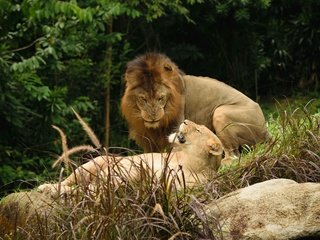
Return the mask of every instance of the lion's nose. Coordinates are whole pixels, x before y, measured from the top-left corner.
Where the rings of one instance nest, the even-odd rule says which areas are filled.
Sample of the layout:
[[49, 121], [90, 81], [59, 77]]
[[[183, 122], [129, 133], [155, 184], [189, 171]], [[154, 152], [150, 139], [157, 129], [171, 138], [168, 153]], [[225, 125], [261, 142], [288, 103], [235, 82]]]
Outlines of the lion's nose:
[[186, 142], [186, 140], [183, 134], [178, 134], [177, 137], [180, 143], [182, 143], [182, 144]]

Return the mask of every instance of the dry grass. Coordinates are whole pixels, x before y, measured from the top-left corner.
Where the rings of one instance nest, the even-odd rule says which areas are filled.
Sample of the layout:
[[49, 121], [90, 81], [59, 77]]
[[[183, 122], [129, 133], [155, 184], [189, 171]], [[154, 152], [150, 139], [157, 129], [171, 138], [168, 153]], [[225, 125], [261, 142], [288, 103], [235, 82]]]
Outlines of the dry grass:
[[[178, 191], [175, 184], [180, 184], [184, 180], [176, 178], [176, 173], [163, 171], [160, 179], [149, 169], [141, 168], [138, 181], [129, 182], [128, 173], [121, 171], [115, 166], [109, 169], [111, 174], [107, 178], [101, 176], [97, 182], [98, 186], [93, 191], [87, 185], [80, 185], [80, 188], [73, 197], [67, 196], [58, 200], [64, 208], [51, 233], [50, 239], [69, 239], [71, 235], [75, 239], [194, 239], [195, 236], [213, 239], [213, 232], [201, 227], [203, 220], [194, 213], [201, 211], [201, 204], [196, 198], [191, 195], [192, 189]], [[119, 177], [122, 184], [119, 185]], [[170, 178], [176, 179], [170, 182]]]
[[[133, 181], [129, 173], [119, 166], [117, 160], [109, 158], [108, 170], [109, 174], [105, 176], [102, 171], [98, 172], [93, 189], [89, 182], [76, 185], [73, 194], [62, 195], [54, 201], [60, 208], [53, 224], [42, 225], [40, 220], [34, 228], [42, 231], [29, 231], [30, 236], [35, 239], [154, 239], [202, 239], [215, 239], [215, 232], [219, 232], [219, 228], [213, 230], [208, 227], [207, 221], [203, 214], [203, 204], [209, 196], [204, 192], [197, 189], [186, 188], [182, 169], [175, 171], [166, 166], [162, 170], [160, 178], [152, 171], [152, 166], [135, 165], [139, 174]], [[62, 163], [66, 166], [75, 167], [70, 159], [70, 155], [79, 151], [94, 149], [90, 146], [83, 146], [68, 148], [66, 137], [61, 129], [54, 127], [60, 134], [63, 152], [59, 158], [55, 161], [54, 166]], [[96, 148], [98, 141], [93, 132], [79, 115], [75, 113], [83, 128], [88, 134]], [[122, 149], [129, 154], [135, 154], [130, 149]], [[170, 153], [163, 157], [169, 159]], [[109, 149], [103, 152], [108, 153]]]
[[47, 207], [38, 208], [39, 200], [33, 197], [30, 201], [33, 211], [40, 211], [34, 215], [34, 219], [30, 225], [19, 228], [4, 239], [123, 239], [214, 239], [220, 228], [210, 230], [206, 217], [203, 213], [203, 204], [207, 197], [201, 189], [187, 189], [177, 190], [177, 185], [184, 184], [183, 176], [179, 175], [174, 171], [168, 171], [170, 168], [164, 168], [160, 179], [149, 169], [140, 166], [139, 178], [134, 181], [129, 181], [128, 172], [124, 172], [115, 164], [110, 166], [108, 177], [99, 175], [94, 190], [90, 187], [89, 183], [79, 184], [77, 190], [73, 194], [63, 195], [49, 203], [55, 210], [57, 214], [46, 217], [41, 214]]
[[222, 195], [239, 188], [270, 179], [279, 178], [287, 178], [292, 179], [298, 182], [320, 182], [320, 112], [314, 114], [308, 113], [308, 104], [304, 107], [291, 109], [287, 106], [279, 106], [277, 118], [270, 118], [268, 122], [268, 127], [273, 137], [268, 143], [261, 144], [254, 149], [250, 150], [244, 155], [239, 163], [235, 164], [229, 168], [223, 169], [221, 175], [213, 181], [217, 192]]
[[320, 182], [320, 113], [312, 114], [307, 111], [307, 107], [294, 109], [289, 112], [287, 106], [285, 110], [279, 109], [276, 117], [270, 118], [268, 127], [273, 135], [273, 139], [252, 149], [245, 150], [240, 162], [220, 170], [218, 176], [206, 185], [193, 188], [183, 188], [177, 191], [177, 186], [184, 186], [184, 177], [167, 168], [163, 169], [160, 179], [150, 170], [140, 166], [139, 178], [135, 181], [129, 181], [128, 173], [123, 171], [115, 164], [110, 166], [110, 175], [98, 177], [97, 186], [93, 191], [87, 184], [79, 185], [78, 191], [72, 196], [63, 196], [55, 201], [59, 204], [59, 214], [52, 225], [42, 221], [39, 226], [34, 226], [38, 231], [28, 232], [29, 239], [184, 239], [221, 239], [218, 220], [215, 226], [209, 225], [203, 209], [204, 204], [239, 188], [255, 183], [274, 178], [288, 178], [301, 182]]

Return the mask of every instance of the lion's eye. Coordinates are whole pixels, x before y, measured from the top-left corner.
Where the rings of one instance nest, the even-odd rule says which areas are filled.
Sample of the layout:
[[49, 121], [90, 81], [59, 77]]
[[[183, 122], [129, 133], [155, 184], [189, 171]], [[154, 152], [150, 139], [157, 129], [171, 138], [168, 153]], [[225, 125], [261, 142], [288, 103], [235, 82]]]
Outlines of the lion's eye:
[[139, 96], [139, 100], [142, 102], [146, 102], [147, 101], [145, 97], [143, 96]]
[[196, 130], [197, 132], [201, 133], [200, 129], [197, 128]]
[[168, 65], [170, 64], [165, 64], [167, 65], [164, 65], [164, 69], [169, 72], [173, 71], [172, 70], [172, 66]]
[[158, 102], [164, 102], [165, 100], [165, 96], [162, 96], [158, 97]]

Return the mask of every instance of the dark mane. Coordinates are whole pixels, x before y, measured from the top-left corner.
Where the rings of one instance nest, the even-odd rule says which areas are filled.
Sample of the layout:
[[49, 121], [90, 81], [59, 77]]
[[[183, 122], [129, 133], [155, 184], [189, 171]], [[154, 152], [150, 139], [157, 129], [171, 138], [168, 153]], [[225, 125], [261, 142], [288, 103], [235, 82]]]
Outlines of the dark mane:
[[[121, 101], [121, 110], [129, 125], [130, 137], [134, 139], [145, 151], [161, 151], [168, 144], [167, 137], [174, 127], [179, 123], [183, 109], [183, 101], [184, 87], [183, 80], [180, 74], [181, 72], [177, 66], [167, 57], [163, 54], [152, 52], [139, 56], [128, 63], [125, 75], [126, 87], [125, 93]], [[148, 92], [150, 98], [154, 98], [160, 84], [167, 87], [170, 91], [167, 96], [167, 101], [164, 108], [165, 114], [160, 120], [160, 124], [158, 128], [146, 128], [144, 121], [137, 106], [136, 101], [135, 89], [141, 88]], [[154, 142], [155, 138], [158, 140]]]

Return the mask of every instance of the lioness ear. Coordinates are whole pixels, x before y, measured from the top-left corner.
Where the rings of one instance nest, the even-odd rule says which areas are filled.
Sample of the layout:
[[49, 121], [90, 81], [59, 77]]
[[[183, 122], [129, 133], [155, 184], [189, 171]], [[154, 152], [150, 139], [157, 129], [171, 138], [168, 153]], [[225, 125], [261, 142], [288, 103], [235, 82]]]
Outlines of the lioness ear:
[[209, 153], [216, 156], [221, 155], [223, 153], [223, 149], [221, 143], [213, 140], [214, 139], [209, 139], [207, 142], [208, 150], [209, 148]]

